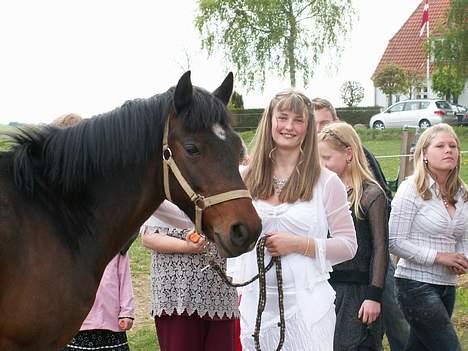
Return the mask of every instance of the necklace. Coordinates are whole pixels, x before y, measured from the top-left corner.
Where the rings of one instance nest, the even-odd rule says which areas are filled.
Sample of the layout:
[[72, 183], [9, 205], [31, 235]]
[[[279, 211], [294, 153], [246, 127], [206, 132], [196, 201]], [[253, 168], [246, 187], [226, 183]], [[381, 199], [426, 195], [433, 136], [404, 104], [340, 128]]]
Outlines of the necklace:
[[445, 195], [441, 195], [441, 198], [443, 203], [445, 207], [446, 208], [448, 209], [449, 208], [449, 204], [446, 196]]
[[287, 182], [289, 178], [279, 178], [275, 176], [273, 176], [273, 187], [275, 191], [276, 194], [280, 194], [282, 190]]

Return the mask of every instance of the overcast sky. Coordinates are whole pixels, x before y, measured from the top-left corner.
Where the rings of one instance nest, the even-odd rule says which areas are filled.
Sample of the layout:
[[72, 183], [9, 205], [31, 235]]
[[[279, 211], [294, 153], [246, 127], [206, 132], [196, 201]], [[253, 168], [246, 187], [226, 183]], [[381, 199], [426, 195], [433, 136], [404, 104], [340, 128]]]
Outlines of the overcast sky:
[[[111, 110], [129, 99], [147, 97], [163, 92], [175, 84], [186, 68], [191, 67], [193, 84], [212, 90], [218, 86], [229, 70], [220, 59], [222, 55], [209, 59], [200, 48], [200, 39], [193, 25], [196, 7], [195, 0], [16, 0], [0, 1], [0, 123], [6, 124], [11, 121], [45, 123], [64, 113], [74, 112], [86, 117]], [[361, 105], [370, 105], [374, 103], [372, 83], [369, 79], [389, 41], [422, 0], [355, 0], [356, 16], [354, 26], [341, 60], [325, 55], [309, 87], [304, 91], [312, 97], [321, 96], [329, 99], [337, 106], [342, 105], [338, 90], [345, 80], [358, 80], [365, 88], [365, 99]], [[288, 80], [281, 81], [271, 79], [263, 91], [247, 92], [235, 81], [235, 90], [242, 93], [246, 107], [264, 107], [278, 90], [288, 87]]]

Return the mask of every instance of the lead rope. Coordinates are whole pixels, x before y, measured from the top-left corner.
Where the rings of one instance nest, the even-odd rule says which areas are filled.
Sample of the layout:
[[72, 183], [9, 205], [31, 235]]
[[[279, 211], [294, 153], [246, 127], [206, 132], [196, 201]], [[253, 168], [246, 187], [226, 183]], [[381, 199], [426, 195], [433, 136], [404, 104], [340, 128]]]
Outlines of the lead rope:
[[257, 307], [257, 314], [254, 333], [253, 335], [255, 344], [255, 348], [257, 351], [261, 351], [259, 338], [261, 325], [261, 319], [266, 303], [266, 274], [272, 267], [275, 263], [276, 269], [278, 300], [280, 316], [280, 320], [279, 324], [280, 330], [280, 339], [276, 351], [280, 351], [283, 347], [285, 336], [284, 300], [281, 259], [279, 256], [273, 257], [265, 268], [264, 264], [264, 249], [266, 237], [264, 237], [259, 240], [256, 248], [258, 271], [259, 273], [249, 280], [242, 283], [232, 283], [229, 277], [228, 278], [221, 268], [213, 259], [209, 259], [209, 264], [214, 271], [220, 276], [225, 283], [232, 287], [243, 287], [251, 283], [257, 279], [259, 280], [259, 299]]

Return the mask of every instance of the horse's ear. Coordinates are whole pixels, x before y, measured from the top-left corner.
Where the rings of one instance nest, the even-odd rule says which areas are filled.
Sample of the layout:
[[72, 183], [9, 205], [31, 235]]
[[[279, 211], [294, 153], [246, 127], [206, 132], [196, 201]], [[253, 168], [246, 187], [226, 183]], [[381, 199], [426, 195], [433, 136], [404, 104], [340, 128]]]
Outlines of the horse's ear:
[[234, 73], [230, 72], [228, 74], [221, 85], [213, 92], [213, 95], [220, 99], [225, 105], [227, 105], [230, 99], [233, 89], [233, 74]]
[[193, 93], [193, 88], [190, 77], [191, 73], [190, 71], [186, 71], [179, 80], [175, 90], [174, 97], [174, 105], [177, 113], [181, 111], [192, 103]]

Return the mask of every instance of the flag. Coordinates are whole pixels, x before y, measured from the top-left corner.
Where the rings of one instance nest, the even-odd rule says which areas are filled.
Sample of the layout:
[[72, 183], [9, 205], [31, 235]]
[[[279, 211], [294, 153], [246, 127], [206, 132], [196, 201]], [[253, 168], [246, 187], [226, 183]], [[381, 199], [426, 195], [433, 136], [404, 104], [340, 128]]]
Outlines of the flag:
[[421, 24], [420, 27], [420, 35], [421, 37], [425, 30], [428, 30], [429, 20], [429, 0], [424, 0], [424, 6]]

